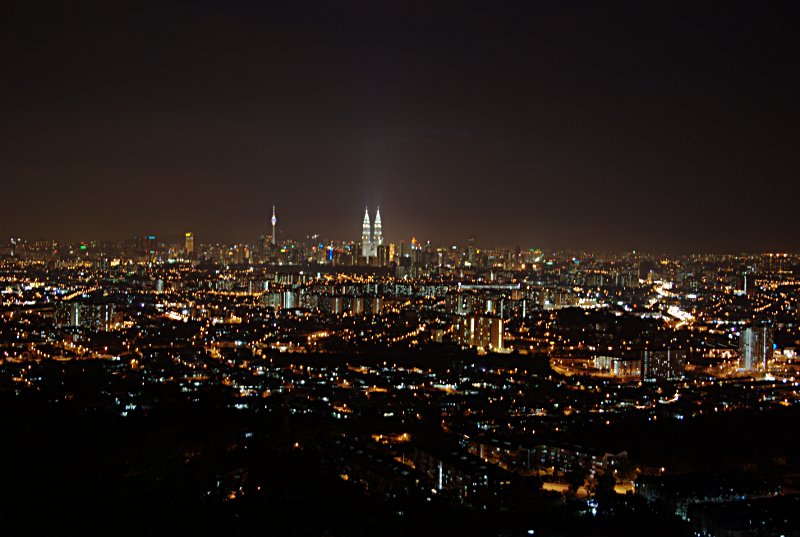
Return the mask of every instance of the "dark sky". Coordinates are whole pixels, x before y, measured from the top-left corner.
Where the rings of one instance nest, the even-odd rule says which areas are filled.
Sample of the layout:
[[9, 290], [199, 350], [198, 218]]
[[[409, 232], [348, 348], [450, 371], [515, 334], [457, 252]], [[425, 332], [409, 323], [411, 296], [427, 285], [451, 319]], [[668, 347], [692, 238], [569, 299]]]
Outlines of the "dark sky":
[[380, 205], [386, 235], [391, 241], [413, 236], [438, 243], [462, 243], [473, 233], [480, 245], [666, 251], [800, 251], [797, 201], [800, 197], [800, 83], [796, 2], [506, 1], [346, 1], [47, 2], [0, 2], [0, 235], [86, 240], [193, 231], [201, 238], [250, 241], [267, 230], [272, 203], [277, 205], [284, 237], [299, 238], [308, 233], [357, 240], [365, 204]]

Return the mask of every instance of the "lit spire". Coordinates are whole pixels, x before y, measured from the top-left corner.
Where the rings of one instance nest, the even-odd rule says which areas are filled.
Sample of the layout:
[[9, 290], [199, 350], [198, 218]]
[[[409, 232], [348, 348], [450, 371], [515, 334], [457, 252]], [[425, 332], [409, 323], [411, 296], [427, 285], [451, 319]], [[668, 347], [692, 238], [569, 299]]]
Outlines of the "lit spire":
[[362, 240], [369, 242], [371, 239], [371, 230], [369, 214], [368, 213], [368, 209], [366, 209], [362, 225]]
[[275, 205], [273, 205], [272, 215], [271, 219], [272, 229], [272, 245], [275, 246], [276, 244], [276, 225], [277, 221]]
[[372, 237], [370, 221], [368, 210], [366, 207], [364, 217], [362, 225], [362, 257], [370, 257], [372, 249]]
[[382, 229], [380, 213], [380, 209], [378, 207], [376, 214], [374, 226], [374, 232], [373, 241], [376, 246], [379, 246], [383, 244]]

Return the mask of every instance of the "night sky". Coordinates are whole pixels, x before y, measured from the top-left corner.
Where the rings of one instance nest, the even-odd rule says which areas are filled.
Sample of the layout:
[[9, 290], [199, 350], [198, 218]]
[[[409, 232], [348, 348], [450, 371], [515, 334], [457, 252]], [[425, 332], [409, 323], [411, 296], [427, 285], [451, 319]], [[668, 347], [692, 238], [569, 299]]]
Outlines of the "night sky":
[[800, 78], [796, 2], [653, 2], [359, 1], [37, 2], [0, 2], [0, 235], [67, 240], [113, 239], [145, 234], [175, 235], [191, 229], [202, 240], [252, 241], [267, 231], [272, 204], [277, 205], [282, 238], [300, 238], [311, 232], [338, 239], [359, 239], [364, 206], [380, 206], [387, 239], [411, 238], [461, 244], [473, 233], [479, 246], [714, 252], [800, 250], [798, 203], [800, 196]]

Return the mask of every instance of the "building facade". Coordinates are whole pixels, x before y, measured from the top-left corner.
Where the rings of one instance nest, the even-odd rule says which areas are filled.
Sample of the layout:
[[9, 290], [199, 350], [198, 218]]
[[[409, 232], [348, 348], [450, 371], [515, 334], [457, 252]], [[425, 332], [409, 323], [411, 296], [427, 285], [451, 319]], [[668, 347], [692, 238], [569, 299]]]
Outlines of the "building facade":
[[773, 347], [773, 333], [770, 327], [764, 324], [745, 328], [740, 335], [740, 352], [739, 365], [740, 369], [747, 371], [762, 371], [766, 369], [769, 361], [772, 359]]
[[679, 379], [683, 376], [687, 359], [687, 355], [686, 351], [672, 349], [662, 350], [648, 350], [642, 351], [642, 380], [651, 382], [663, 380], [674, 380]]

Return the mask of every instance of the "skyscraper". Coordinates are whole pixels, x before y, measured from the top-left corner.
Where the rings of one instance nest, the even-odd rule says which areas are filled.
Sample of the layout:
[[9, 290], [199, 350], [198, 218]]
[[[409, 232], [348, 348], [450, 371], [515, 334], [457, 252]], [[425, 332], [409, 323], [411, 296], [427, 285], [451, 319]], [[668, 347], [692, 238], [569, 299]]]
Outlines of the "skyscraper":
[[476, 241], [474, 235], [471, 235], [468, 240], [468, 244], [466, 252], [466, 266], [475, 266], [476, 262], [476, 252], [477, 254]]
[[380, 214], [380, 210], [377, 211], [374, 223], [374, 228], [371, 226], [368, 208], [366, 208], [362, 224], [361, 257], [366, 259], [368, 265], [370, 262], [370, 258], [375, 258], [383, 245], [382, 227]]
[[766, 369], [768, 362], [772, 357], [773, 349], [773, 335], [772, 330], [767, 324], [760, 324], [755, 326], [745, 328], [740, 335], [740, 353], [739, 364], [740, 368], [746, 371], [762, 371]]
[[372, 234], [368, 208], [366, 208], [362, 225], [362, 241], [361, 256], [368, 259], [372, 256]]
[[273, 205], [272, 217], [271, 218], [272, 232], [272, 236], [271, 240], [272, 244], [273, 247], [277, 245], [276, 238], [276, 228], [277, 220], [275, 208], [275, 205]]
[[377, 247], [378, 248], [383, 245], [382, 228], [381, 221], [380, 210], [378, 207], [376, 214], [374, 226], [373, 237], [373, 250], [377, 251]]
[[185, 232], [185, 245], [184, 249], [186, 258], [192, 258], [194, 254], [194, 237], [192, 232]]

